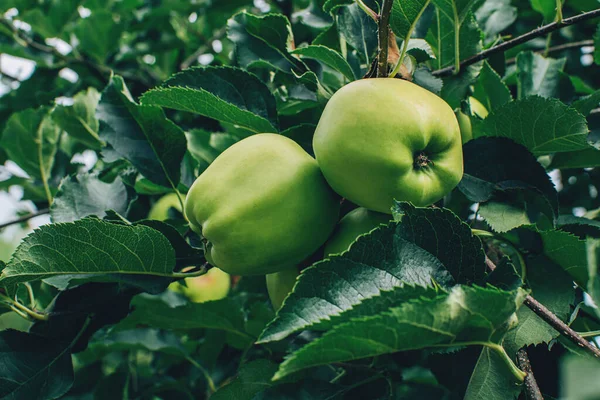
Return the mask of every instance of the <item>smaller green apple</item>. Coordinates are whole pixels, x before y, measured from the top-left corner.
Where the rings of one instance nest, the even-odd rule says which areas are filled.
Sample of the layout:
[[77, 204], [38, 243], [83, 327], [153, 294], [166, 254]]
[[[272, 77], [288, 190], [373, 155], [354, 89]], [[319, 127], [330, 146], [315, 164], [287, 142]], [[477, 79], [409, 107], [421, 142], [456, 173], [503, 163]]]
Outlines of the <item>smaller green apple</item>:
[[273, 307], [275, 311], [279, 310], [288, 294], [292, 291], [299, 273], [297, 266], [292, 268], [288, 268], [281, 271], [266, 275], [266, 280], [267, 290]]
[[325, 245], [324, 252], [325, 256], [341, 253], [347, 251], [352, 243], [361, 235], [367, 233], [376, 228], [381, 224], [387, 224], [391, 219], [390, 215], [372, 211], [362, 207], [359, 207], [346, 214], [339, 222], [332, 236]]
[[[472, 124], [471, 117], [459, 110], [456, 114], [460, 129], [463, 144], [473, 139]], [[476, 115], [482, 119], [485, 119], [489, 113], [483, 104], [473, 97], [469, 97], [468, 101], [470, 106], [472, 115]]]
[[[152, 206], [148, 215], [148, 219], [155, 220], [163, 221], [169, 219], [169, 211], [172, 207], [181, 213], [182, 209], [181, 204], [178, 197], [176, 193], [170, 193], [163, 196]], [[182, 201], [185, 201], [185, 196], [181, 195], [182, 197]]]
[[229, 274], [217, 268], [212, 268], [204, 275], [197, 277], [185, 278], [185, 286], [179, 282], [173, 282], [169, 287], [169, 289], [182, 294], [188, 298], [191, 302], [198, 303], [222, 299], [226, 297], [229, 291], [231, 283]]

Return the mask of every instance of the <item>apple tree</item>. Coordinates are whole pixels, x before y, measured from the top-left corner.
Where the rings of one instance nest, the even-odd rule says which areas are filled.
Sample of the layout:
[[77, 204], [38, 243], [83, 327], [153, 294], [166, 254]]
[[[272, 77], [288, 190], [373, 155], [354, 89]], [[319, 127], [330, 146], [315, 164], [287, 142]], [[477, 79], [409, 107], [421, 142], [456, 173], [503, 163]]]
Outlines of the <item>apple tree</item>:
[[1, 0], [0, 11], [0, 400], [150, 399], [468, 399], [600, 399], [600, 196], [600, 4], [595, 0], [479, 0]]

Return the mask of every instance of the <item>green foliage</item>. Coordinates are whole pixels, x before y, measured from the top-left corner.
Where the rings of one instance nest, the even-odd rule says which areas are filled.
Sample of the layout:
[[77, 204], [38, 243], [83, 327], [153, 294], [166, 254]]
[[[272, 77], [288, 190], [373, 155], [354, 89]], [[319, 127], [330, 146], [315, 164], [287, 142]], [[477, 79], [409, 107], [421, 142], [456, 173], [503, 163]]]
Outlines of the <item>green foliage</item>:
[[[525, 348], [544, 398], [582, 399], [597, 396], [598, 361], [522, 302], [529, 294], [559, 319], [592, 341], [600, 330], [600, 284], [598, 269], [600, 257], [600, 28], [597, 19], [587, 19], [496, 52], [468, 66], [461, 62], [542, 25], [599, 8], [595, 0], [564, 1], [559, 11], [555, 0], [391, 0], [388, 70], [428, 90], [470, 118], [474, 139], [462, 146], [464, 172], [459, 186], [437, 202], [421, 209], [396, 198], [392, 222], [356, 239], [345, 254], [325, 257], [322, 247], [296, 266], [301, 273], [279, 311], [272, 308], [263, 276], [232, 277], [230, 293], [222, 300], [194, 303], [166, 287], [175, 281], [206, 272], [205, 237], [192, 231], [184, 212], [172, 212], [165, 221], [147, 220], [150, 209], [164, 193], [184, 199], [193, 182], [230, 146], [256, 133], [275, 133], [291, 138], [313, 157], [313, 136], [327, 102], [340, 88], [376, 72], [381, 0], [178, 1], [116, 0], [2, 0], [0, 6], [0, 376], [0, 399], [24, 400], [137, 399], [476, 399], [504, 400], [528, 396], [515, 354]], [[358, 92], [348, 103], [362, 110], [372, 106], [374, 120], [385, 106]], [[346, 142], [364, 152], [381, 133], [378, 127], [358, 143], [348, 137]], [[237, 196], [264, 192], [270, 169]], [[250, 202], [233, 217], [227, 208], [222, 215], [246, 224], [256, 204]], [[278, 238], [245, 251], [255, 255], [281, 246]], [[483, 104], [489, 116], [473, 115], [470, 96]], [[296, 209], [288, 217], [307, 222], [306, 211]], [[356, 207], [345, 198], [340, 218]], [[235, 188], [206, 188], [205, 192], [234, 192]], [[247, 153], [236, 156], [247, 172]], [[293, 200], [308, 205], [308, 194]], [[342, 115], [355, 125], [357, 115]]]

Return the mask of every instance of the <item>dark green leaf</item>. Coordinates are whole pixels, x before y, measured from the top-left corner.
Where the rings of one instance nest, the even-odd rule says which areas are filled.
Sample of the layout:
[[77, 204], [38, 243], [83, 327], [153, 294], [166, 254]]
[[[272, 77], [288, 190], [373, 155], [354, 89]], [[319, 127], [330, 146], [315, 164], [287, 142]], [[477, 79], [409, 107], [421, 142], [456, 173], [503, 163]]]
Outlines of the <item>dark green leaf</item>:
[[475, 85], [474, 97], [484, 105], [488, 111], [492, 111], [513, 100], [510, 91], [499, 75], [491, 67], [487, 61], [484, 63], [479, 76]]
[[337, 9], [337, 26], [340, 33], [347, 43], [355, 49], [358, 53], [362, 62], [368, 65], [371, 61], [377, 50], [377, 26], [373, 19], [360, 9], [360, 8], [355, 2], [354, 4]]
[[594, 92], [573, 102], [571, 106], [585, 116], [589, 115], [589, 113], [600, 105], [600, 89]]
[[183, 131], [166, 117], [163, 111], [157, 106], [136, 104], [124, 83], [122, 77], [114, 76], [104, 91], [95, 116], [100, 120], [100, 138], [104, 140], [122, 157], [126, 159], [147, 178], [157, 184], [167, 187], [175, 187], [179, 183], [181, 162], [186, 150], [186, 141]]
[[91, 218], [87, 218], [71, 223], [44, 225], [24, 239], [0, 276], [0, 283], [6, 285], [48, 278], [56, 275], [73, 274], [134, 274], [170, 277], [175, 263], [174, 250], [166, 238], [154, 229], [143, 226], [130, 226], [114, 224]]
[[274, 379], [279, 379], [292, 373], [309, 367], [364, 358], [401, 351], [425, 348], [433, 346], [459, 346], [466, 342], [494, 343], [509, 326], [510, 320], [522, 302], [522, 296], [514, 292], [505, 292], [490, 288], [456, 286], [447, 294], [441, 295], [433, 299], [413, 300], [378, 315], [354, 320], [336, 327], [289, 356], [280, 366]]
[[[481, 33], [472, 14], [467, 14], [467, 18], [458, 26], [455, 25], [455, 21], [452, 15], [447, 15], [441, 8], [436, 8], [434, 20], [427, 35], [427, 41], [431, 46], [436, 57], [434, 63], [437, 69], [455, 64], [456, 54], [456, 45], [455, 38], [456, 30], [459, 29], [459, 60], [463, 60], [481, 51]], [[454, 0], [438, 0], [441, 2], [452, 3]]]
[[52, 113], [53, 120], [65, 131], [72, 137], [89, 147], [95, 149], [100, 149], [102, 143], [98, 135], [99, 126], [98, 121], [95, 116], [96, 108], [100, 98], [99, 92], [94, 88], [88, 88], [86, 92], [81, 92], [74, 96], [74, 102], [72, 106], [67, 106], [57, 105]]
[[580, 150], [578, 151], [557, 153], [552, 158], [552, 162], [548, 168], [551, 169], [585, 168], [592, 168], [600, 166], [600, 151], [590, 147], [589, 149]]
[[220, 388], [215, 394], [211, 396], [211, 400], [228, 400], [232, 399], [241, 400], [253, 400], [258, 393], [273, 385], [271, 379], [277, 370], [277, 365], [270, 361], [265, 359], [259, 359], [248, 363], [241, 366], [237, 376], [232, 382]]
[[48, 182], [56, 153], [60, 131], [59, 127], [54, 124], [50, 116], [48, 108], [43, 107], [36, 110], [30, 109], [13, 114], [8, 121], [0, 139], [0, 145], [10, 158], [31, 176]]
[[3, 372], [0, 378], [0, 399], [31, 399], [42, 400], [59, 398], [69, 390], [73, 382], [73, 369], [71, 361], [70, 345], [36, 335], [10, 330], [0, 332], [0, 368]]
[[88, 55], [100, 63], [104, 63], [107, 58], [119, 48], [119, 40], [123, 29], [123, 25], [115, 21], [111, 12], [104, 10], [96, 10], [87, 18], [78, 20], [75, 32], [79, 41], [79, 48], [81, 52]]
[[547, 98], [552, 97], [558, 97], [561, 75], [566, 63], [566, 59], [558, 59], [546, 58], [539, 54], [529, 51], [518, 54], [516, 60], [518, 83], [518, 98], [522, 99], [529, 96], [536, 95]]
[[600, 372], [600, 362], [596, 359], [587, 359], [575, 356], [569, 356], [562, 360], [561, 367], [561, 382], [560, 386], [561, 398], [565, 399], [574, 400], [594, 399], [600, 391], [600, 381], [596, 378]]
[[287, 18], [280, 14], [269, 14], [262, 16], [253, 15], [246, 12], [242, 12], [229, 19], [227, 26], [228, 37], [235, 45], [235, 56], [239, 64], [244, 68], [259, 67], [275, 68], [288, 73], [294, 71], [303, 73], [306, 69], [299, 60], [291, 55], [293, 39], [291, 27]]
[[515, 399], [521, 391], [521, 386], [510, 372], [502, 359], [498, 354], [487, 347], [483, 347], [474, 369], [465, 395], [464, 400], [478, 400], [482, 399], [491, 400], [500, 400]]
[[305, 47], [301, 47], [293, 51], [292, 54], [296, 54], [306, 58], [311, 58], [317, 60], [341, 73], [350, 82], [356, 79], [353, 70], [345, 59], [336, 51], [324, 46], [316, 45], [310, 45]]
[[257, 133], [277, 132], [277, 116], [275, 100], [266, 86], [255, 76], [245, 71], [230, 67], [210, 67], [206, 68], [192, 68], [173, 76], [160, 87], [146, 92], [141, 100], [143, 104], [152, 104], [160, 106], [200, 114], [221, 121], [238, 125]]
[[586, 242], [567, 232], [555, 230], [540, 232], [543, 243], [544, 254], [553, 261], [564, 269], [576, 282], [580, 287], [587, 287], [588, 275], [588, 263], [586, 253]]
[[487, 136], [507, 137], [525, 146], [536, 156], [557, 152], [562, 152], [580, 150], [588, 148], [587, 137], [588, 131], [585, 117], [573, 109], [567, 106], [556, 99], [547, 99], [536, 96], [532, 96], [523, 99], [508, 103], [494, 111], [483, 121], [480, 134]]
[[398, 36], [403, 42], [403, 52], [408, 48], [409, 42], [417, 22], [429, 4], [431, 0], [417, 0], [409, 1], [393, 0], [392, 9], [390, 19], [390, 27], [397, 37]]
[[113, 183], [106, 183], [98, 179], [97, 176], [89, 174], [80, 174], [75, 176], [67, 177], [62, 181], [51, 208], [51, 215], [54, 222], [71, 222], [92, 215], [102, 218], [106, 215], [106, 211], [111, 210], [123, 215], [126, 215], [130, 200], [125, 186], [121, 180], [117, 178]]
[[512, 5], [510, 0], [489, 0], [484, 2], [475, 12], [476, 19], [479, 25], [485, 34], [486, 42], [492, 41], [499, 34], [515, 22], [517, 18], [517, 8]]

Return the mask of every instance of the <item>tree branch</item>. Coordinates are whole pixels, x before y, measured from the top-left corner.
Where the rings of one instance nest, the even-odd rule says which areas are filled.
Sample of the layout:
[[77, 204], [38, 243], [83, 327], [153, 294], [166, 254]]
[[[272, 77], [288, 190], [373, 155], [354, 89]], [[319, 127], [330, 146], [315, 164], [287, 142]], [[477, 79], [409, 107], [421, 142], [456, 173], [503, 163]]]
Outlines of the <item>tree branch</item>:
[[526, 398], [529, 400], [542, 400], [544, 399], [532, 371], [531, 364], [526, 351], [524, 347], [517, 352], [517, 363], [519, 366], [519, 368], [527, 374], [524, 381]]
[[378, 39], [379, 47], [378, 60], [377, 77], [388, 77], [388, 44], [390, 33], [389, 22], [393, 0], [383, 0], [383, 4], [378, 21]]
[[35, 217], [49, 213], [49, 209], [43, 209], [34, 213], [27, 215], [6, 223], [0, 224], [0, 230], [9, 226], [20, 223], [25, 222]]
[[[568, 339], [578, 346], [587, 350], [593, 355], [598, 358], [600, 358], [600, 349], [599, 349], [588, 341], [583, 338], [555, 315], [542, 304], [536, 300], [530, 295], [525, 298], [524, 304], [543, 320], [553, 328]], [[496, 267], [496, 266], [490, 259], [486, 257], [485, 262], [488, 268], [493, 271]]]
[[24, 34], [13, 25], [11, 21], [5, 18], [0, 18], [0, 25], [3, 25], [11, 31], [15, 40], [24, 47], [30, 47], [44, 53], [50, 54], [62, 61], [68, 64], [82, 64], [92, 68], [93, 71], [96, 72], [101, 80], [107, 81], [109, 79], [104, 75], [109, 75], [113, 72], [126, 78], [129, 80], [135, 81], [149, 87], [155, 84], [152, 82], [148, 82], [140, 76], [122, 71], [115, 70], [105, 65], [99, 64], [80, 56], [75, 56], [65, 55], [61, 53], [54, 47], [37, 42], [30, 37]]
[[[515, 38], [483, 51], [460, 62], [461, 69], [483, 60], [495, 54], [503, 52], [511, 48], [540, 36], [544, 35], [570, 25], [585, 21], [593, 18], [600, 17], [600, 9], [596, 9], [582, 14], [545, 25]], [[452, 74], [455, 68], [454, 66], [449, 66], [432, 72], [433, 76], [444, 76]]]

